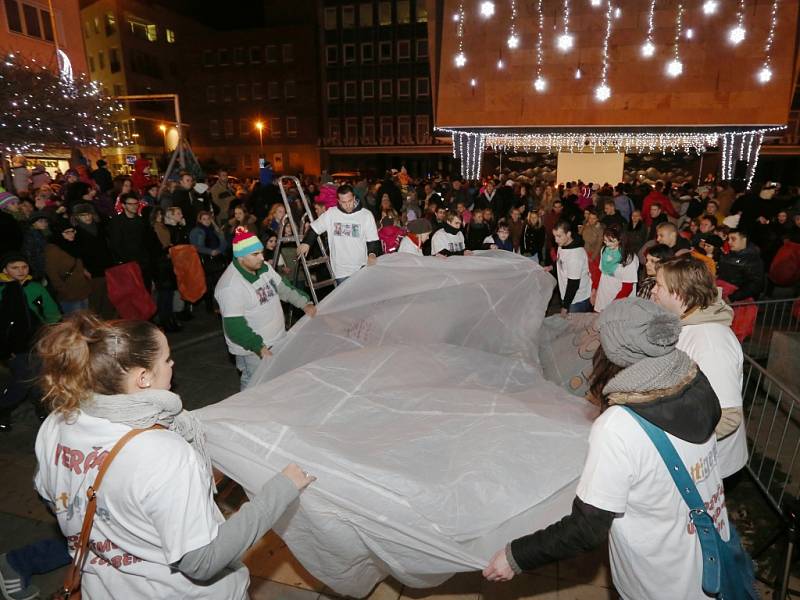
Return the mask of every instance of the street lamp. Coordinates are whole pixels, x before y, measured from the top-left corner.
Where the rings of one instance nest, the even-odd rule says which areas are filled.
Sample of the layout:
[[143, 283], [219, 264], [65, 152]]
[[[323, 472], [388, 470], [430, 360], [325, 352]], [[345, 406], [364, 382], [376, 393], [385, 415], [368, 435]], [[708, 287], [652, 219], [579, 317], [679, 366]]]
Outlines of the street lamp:
[[165, 152], [166, 152], [167, 148], [167, 143], [166, 136], [167, 126], [163, 124], [159, 124], [158, 129], [162, 132], [163, 140], [163, 144]]
[[256, 130], [257, 128], [259, 135], [260, 149], [262, 156], [263, 154], [263, 133], [264, 123], [261, 121], [257, 121], [255, 124]]

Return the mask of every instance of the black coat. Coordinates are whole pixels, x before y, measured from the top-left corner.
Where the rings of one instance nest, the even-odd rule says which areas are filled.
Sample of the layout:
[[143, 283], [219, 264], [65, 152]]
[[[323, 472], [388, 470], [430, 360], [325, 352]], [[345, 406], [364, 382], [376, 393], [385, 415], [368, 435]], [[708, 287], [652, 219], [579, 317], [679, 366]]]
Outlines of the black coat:
[[151, 247], [149, 231], [149, 226], [141, 216], [130, 218], [123, 213], [116, 216], [109, 221], [108, 236], [110, 249], [115, 263], [119, 264], [134, 261], [138, 262], [144, 271], [149, 271], [151, 258], [150, 251]]
[[739, 252], [732, 252], [720, 258], [717, 276], [720, 279], [737, 286], [737, 290], [729, 296], [731, 301], [737, 301], [749, 298], [757, 299], [764, 286], [764, 268], [759, 251], [753, 244], [748, 244], [745, 249]]
[[82, 261], [87, 271], [91, 274], [93, 278], [104, 277], [106, 269], [113, 265], [112, 255], [108, 243], [104, 223], [97, 223], [93, 232], [80, 225], [76, 226], [76, 236], [75, 240], [78, 247], [78, 254]]
[[200, 195], [193, 189], [188, 190], [181, 187], [175, 189], [172, 195], [172, 206], [181, 208], [186, 224], [193, 228], [197, 221], [197, 214], [201, 211], [207, 211], [212, 212], [212, 201], [205, 195]]

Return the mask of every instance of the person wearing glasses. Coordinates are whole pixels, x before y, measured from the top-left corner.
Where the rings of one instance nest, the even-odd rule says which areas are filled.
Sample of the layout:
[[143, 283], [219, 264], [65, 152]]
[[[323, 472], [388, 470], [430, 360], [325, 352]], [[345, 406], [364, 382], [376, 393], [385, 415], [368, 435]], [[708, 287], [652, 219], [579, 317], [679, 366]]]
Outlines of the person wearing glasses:
[[140, 203], [138, 197], [134, 192], [121, 194], [120, 201], [123, 211], [109, 221], [109, 245], [116, 265], [134, 261], [140, 265], [146, 289], [150, 290], [152, 279], [151, 258], [150, 254], [151, 242], [149, 235], [149, 226], [139, 212]]

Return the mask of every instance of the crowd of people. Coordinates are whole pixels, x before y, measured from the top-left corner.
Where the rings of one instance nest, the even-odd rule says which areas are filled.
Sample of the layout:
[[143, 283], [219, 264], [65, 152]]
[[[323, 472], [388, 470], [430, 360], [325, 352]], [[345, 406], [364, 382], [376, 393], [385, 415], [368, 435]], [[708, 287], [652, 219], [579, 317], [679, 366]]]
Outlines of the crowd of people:
[[[244, 597], [247, 585], [238, 557], [260, 537], [314, 478], [291, 464], [227, 522], [213, 504], [213, 481], [200, 427], [169, 390], [172, 366], [166, 334], [181, 332], [199, 303], [219, 319], [244, 387], [285, 331], [284, 302], [314, 318], [308, 287], [328, 279], [340, 286], [359, 269], [375, 264], [382, 254], [401, 252], [449, 259], [484, 249], [519, 253], [556, 277], [554, 301], [560, 314], [598, 312], [601, 348], [595, 356], [591, 395], [605, 410], [592, 429], [589, 453], [570, 516], [548, 528], [513, 541], [495, 555], [484, 573], [491, 580], [507, 580], [519, 572], [588, 549], [610, 537], [614, 582], [624, 598], [702, 598], [703, 552], [686, 523], [686, 501], [665, 469], [642, 419], [667, 434], [706, 504], [714, 498], [714, 526], [724, 540], [730, 537], [722, 480], [741, 469], [747, 457], [741, 396], [742, 348], [731, 330], [733, 301], [758, 298], [774, 286], [796, 285], [800, 279], [800, 202], [797, 194], [769, 182], [753, 193], [729, 184], [610, 184], [529, 182], [504, 172], [475, 183], [455, 177], [415, 178], [402, 169], [377, 180], [342, 182], [302, 180], [302, 189], [230, 179], [224, 169], [204, 183], [183, 171], [175, 182], [111, 175], [100, 160], [94, 170], [83, 164], [54, 179], [18, 159], [0, 193], [0, 315], [2, 354], [13, 376], [0, 401], [0, 431], [11, 429], [11, 411], [29, 397], [44, 422], [37, 439], [37, 490], [53, 510], [74, 554], [78, 549], [83, 499], [102, 460], [88, 460], [131, 429], [159, 428], [132, 441], [107, 480], [93, 552], [115, 568], [111, 570], [94, 561], [83, 570], [87, 597], [161, 595], [155, 589], [192, 597]], [[113, 321], [118, 309], [110, 299], [105, 275], [114, 265], [136, 264], [146, 293], [155, 299], [156, 313], [151, 321]], [[53, 567], [70, 560], [66, 545], [21, 551], [0, 556], [1, 591], [14, 584], [17, 598], [30, 598], [31, 563]], [[171, 250], [182, 245], [194, 248], [202, 266], [206, 294], [194, 304], [181, 296]], [[324, 251], [330, 257], [308, 282], [299, 263]], [[683, 572], [678, 593], [673, 573]]]

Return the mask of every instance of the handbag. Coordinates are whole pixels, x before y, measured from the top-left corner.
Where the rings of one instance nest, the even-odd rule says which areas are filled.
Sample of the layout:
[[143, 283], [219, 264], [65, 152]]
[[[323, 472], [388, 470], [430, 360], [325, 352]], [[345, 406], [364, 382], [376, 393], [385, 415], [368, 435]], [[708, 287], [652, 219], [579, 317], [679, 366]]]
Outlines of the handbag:
[[759, 596], [755, 589], [755, 578], [752, 560], [743, 547], [734, 525], [729, 521], [730, 538], [728, 542], [723, 541], [719, 534], [692, 479], [678, 454], [665, 432], [640, 416], [629, 407], [625, 407], [646, 433], [657, 449], [668, 471], [689, 509], [690, 521], [694, 524], [701, 547], [703, 562], [702, 589], [707, 595], [724, 600], [758, 600]]
[[141, 268], [137, 262], [129, 262], [108, 268], [105, 272], [107, 290], [109, 299], [122, 319], [133, 320], [149, 320], [156, 312], [156, 306], [149, 291], [145, 286]]
[[154, 429], [164, 429], [162, 425], [155, 425], [145, 429], [133, 429], [120, 438], [106, 457], [99, 469], [94, 482], [87, 490], [88, 502], [78, 542], [73, 560], [68, 569], [63, 586], [53, 596], [53, 600], [80, 600], [81, 596], [80, 586], [83, 566], [87, 560], [91, 533], [96, 507], [96, 496], [109, 465], [124, 446], [135, 436], [146, 431]]

